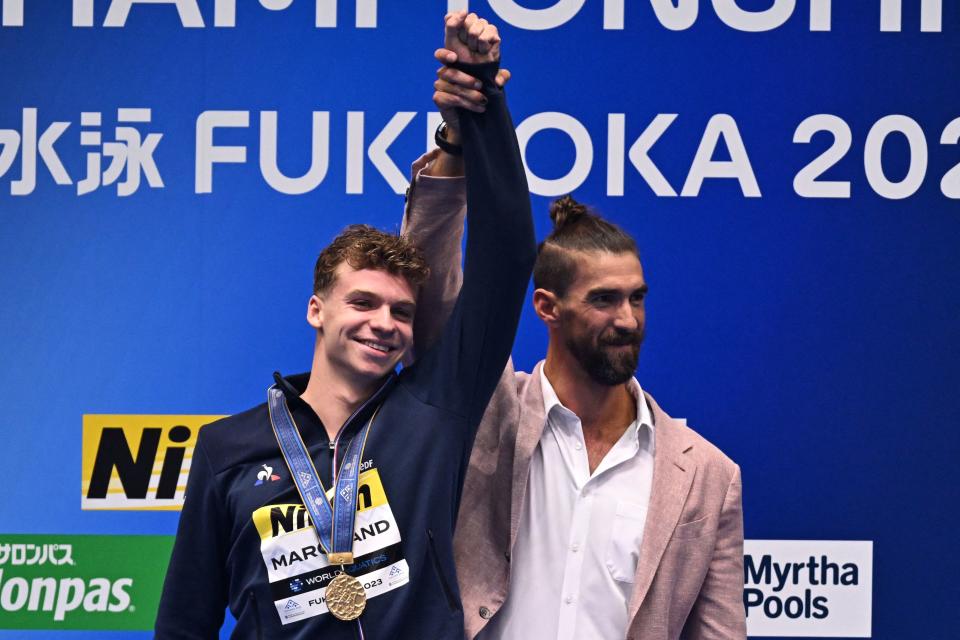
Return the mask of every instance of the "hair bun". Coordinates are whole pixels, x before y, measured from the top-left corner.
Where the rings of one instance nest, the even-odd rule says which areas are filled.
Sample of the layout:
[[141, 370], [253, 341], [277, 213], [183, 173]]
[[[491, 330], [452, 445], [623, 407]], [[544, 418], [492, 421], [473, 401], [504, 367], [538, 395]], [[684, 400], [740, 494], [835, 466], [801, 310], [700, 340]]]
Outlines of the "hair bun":
[[568, 194], [554, 201], [550, 206], [549, 215], [554, 224], [554, 230], [559, 230], [574, 223], [582, 217], [588, 214], [588, 207], [578, 202]]

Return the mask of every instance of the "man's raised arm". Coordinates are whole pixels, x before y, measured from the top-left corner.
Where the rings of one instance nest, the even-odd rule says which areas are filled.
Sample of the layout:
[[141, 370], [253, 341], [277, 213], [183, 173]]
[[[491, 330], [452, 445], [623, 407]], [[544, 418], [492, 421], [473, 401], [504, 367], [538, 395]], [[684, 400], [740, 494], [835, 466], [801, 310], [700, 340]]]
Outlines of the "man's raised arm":
[[535, 248], [527, 185], [514, 129], [502, 89], [498, 86], [499, 40], [495, 28], [473, 15], [465, 16], [461, 13], [446, 16], [445, 62], [476, 79], [476, 90], [486, 104], [478, 113], [452, 101], [440, 106], [448, 126], [446, 143], [454, 149], [461, 145], [466, 173], [467, 203], [467, 250], [463, 287], [438, 345], [418, 361], [419, 368], [433, 372], [429, 393], [431, 401], [468, 416], [475, 428], [509, 356], [535, 254]]
[[[416, 159], [411, 168], [411, 183], [406, 195], [401, 232], [422, 251], [430, 267], [430, 275], [420, 288], [418, 296], [418, 312], [414, 326], [414, 348], [403, 364], [408, 365], [415, 361], [416, 354], [425, 352], [438, 340], [454, 306], [462, 283], [461, 249], [466, 208], [466, 196], [463, 157], [438, 147]], [[435, 56], [442, 64], [436, 75], [434, 101], [446, 117], [456, 123], [456, 107], [482, 113], [486, 108], [486, 98], [478, 89], [478, 80], [445, 64], [452, 51], [442, 48], [436, 51]], [[508, 70], [500, 67], [495, 80], [497, 86], [503, 88], [512, 76]], [[496, 34], [492, 29], [488, 37]], [[452, 136], [459, 136], [455, 130]]]

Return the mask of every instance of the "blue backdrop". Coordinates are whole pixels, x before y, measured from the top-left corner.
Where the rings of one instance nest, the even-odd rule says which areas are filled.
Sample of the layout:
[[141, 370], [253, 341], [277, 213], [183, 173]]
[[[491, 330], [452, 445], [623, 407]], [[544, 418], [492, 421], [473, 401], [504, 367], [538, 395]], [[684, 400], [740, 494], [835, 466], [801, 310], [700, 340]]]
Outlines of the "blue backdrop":
[[[956, 632], [956, 506], [960, 500], [960, 366], [960, 205], [960, 124], [960, 4], [951, 2], [886, 1], [761, 0], [625, 3], [611, 1], [523, 0], [523, 8], [565, 10], [570, 18], [518, 16], [508, 0], [483, 0], [469, 5], [501, 26], [504, 65], [515, 74], [507, 90], [516, 124], [529, 120], [525, 151], [539, 236], [547, 233], [549, 197], [571, 191], [637, 236], [649, 284], [648, 333], [637, 377], [667, 411], [682, 417], [742, 465], [746, 536], [753, 539], [873, 540], [873, 638], [952, 637]], [[434, 62], [447, 3], [339, 2], [334, 20], [326, 2], [243, 2], [229, 27], [229, 1], [184, 0], [159, 4], [110, 0], [59, 2], [5, 0], [0, 45], [5, 79], [0, 97], [0, 402], [6, 409], [0, 465], [7, 480], [0, 506], [0, 533], [171, 534], [177, 513], [80, 510], [81, 428], [83, 414], [227, 414], [261, 402], [272, 371], [307, 370], [314, 338], [304, 318], [315, 255], [347, 222], [362, 221], [393, 229], [399, 224], [403, 188], [391, 163], [406, 177], [409, 163], [427, 148]], [[269, 112], [277, 113], [277, 168], [286, 176], [303, 176], [311, 166], [311, 117], [329, 118], [324, 179], [301, 194], [282, 193], [264, 177], [259, 153], [270, 141]], [[103, 173], [116, 140], [125, 140], [125, 171], [111, 184], [78, 195], [91, 155], [100, 152]], [[520, 367], [530, 367], [545, 353], [546, 333], [528, 308], [513, 352]], [[214, 122], [213, 146], [246, 147], [246, 162], [213, 162], [209, 189], [202, 178], [211, 155], [200, 134], [205, 122]], [[54, 631], [0, 631], [0, 638], [46, 638]], [[388, 157], [369, 147], [380, 134]], [[102, 632], [73, 632], [73, 638], [106, 637]], [[149, 633], [115, 633], [109, 637], [149, 637]], [[32, 117], [40, 143], [28, 139]], [[35, 185], [25, 180], [35, 159]]]

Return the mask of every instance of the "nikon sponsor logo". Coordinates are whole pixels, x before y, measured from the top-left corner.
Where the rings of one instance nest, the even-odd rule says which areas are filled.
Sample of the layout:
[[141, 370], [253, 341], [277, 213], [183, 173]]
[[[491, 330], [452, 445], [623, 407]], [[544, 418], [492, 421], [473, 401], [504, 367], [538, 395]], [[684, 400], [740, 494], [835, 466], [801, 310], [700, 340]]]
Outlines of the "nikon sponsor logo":
[[197, 434], [201, 426], [223, 417], [215, 415], [83, 415], [82, 489], [81, 508], [85, 510], [111, 509], [116, 510], [179, 510], [182, 506], [186, 482]]
[[151, 630], [155, 617], [166, 565], [172, 549], [173, 536], [7, 535], [0, 536], [0, 629], [76, 629]]
[[748, 636], [811, 637], [871, 637], [872, 569], [872, 541], [844, 541], [746, 540], [745, 545], [744, 568], [744, 601], [747, 617]]

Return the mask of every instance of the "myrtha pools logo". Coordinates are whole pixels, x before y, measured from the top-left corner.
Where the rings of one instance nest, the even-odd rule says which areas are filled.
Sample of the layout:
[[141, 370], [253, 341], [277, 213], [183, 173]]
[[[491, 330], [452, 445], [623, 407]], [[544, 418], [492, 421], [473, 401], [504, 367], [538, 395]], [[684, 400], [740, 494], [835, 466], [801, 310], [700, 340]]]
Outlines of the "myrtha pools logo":
[[744, 562], [744, 602], [747, 618], [748, 636], [849, 637], [871, 637], [872, 567], [872, 541], [746, 540]]

